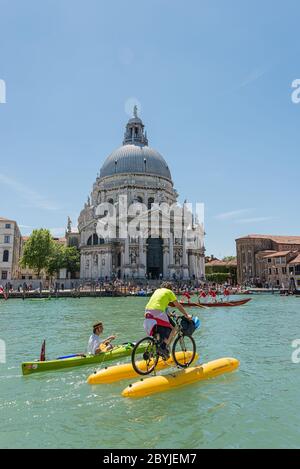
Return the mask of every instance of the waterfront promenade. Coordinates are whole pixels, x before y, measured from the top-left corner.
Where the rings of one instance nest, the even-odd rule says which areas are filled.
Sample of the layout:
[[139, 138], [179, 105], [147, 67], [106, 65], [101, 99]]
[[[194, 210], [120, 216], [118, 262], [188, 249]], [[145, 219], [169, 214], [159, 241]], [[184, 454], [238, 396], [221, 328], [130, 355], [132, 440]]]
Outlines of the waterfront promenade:
[[[124, 285], [116, 287], [109, 285], [105, 286], [93, 288], [89, 287], [84, 287], [73, 289], [60, 289], [56, 291], [47, 289], [43, 289], [41, 290], [35, 289], [23, 291], [13, 290], [0, 295], [0, 300], [7, 297], [7, 299], [39, 299], [48, 300], [60, 298], [84, 298], [107, 297], [130, 297], [134, 296], [143, 297], [151, 296], [156, 287], [156, 286], [145, 288], [137, 285], [133, 286]], [[230, 296], [235, 295], [266, 295], [275, 294], [288, 295], [293, 293], [287, 290], [261, 289], [249, 289], [245, 288], [243, 289], [234, 287], [230, 291]], [[188, 290], [191, 296], [191, 301], [196, 301], [199, 293], [200, 287], [182, 287], [178, 286], [174, 291], [177, 296], [181, 296]], [[223, 287], [219, 286], [216, 289], [217, 297], [223, 298]], [[206, 301], [210, 301], [210, 297], [208, 296]]]

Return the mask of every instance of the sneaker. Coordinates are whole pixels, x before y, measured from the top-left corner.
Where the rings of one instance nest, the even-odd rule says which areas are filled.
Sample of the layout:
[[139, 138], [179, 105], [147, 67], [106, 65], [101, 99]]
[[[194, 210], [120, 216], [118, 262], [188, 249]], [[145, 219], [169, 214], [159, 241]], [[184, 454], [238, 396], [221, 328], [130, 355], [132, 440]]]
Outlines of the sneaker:
[[169, 359], [170, 358], [170, 354], [169, 350], [167, 346], [163, 347], [161, 346], [158, 348], [158, 352], [159, 354], [165, 361]]

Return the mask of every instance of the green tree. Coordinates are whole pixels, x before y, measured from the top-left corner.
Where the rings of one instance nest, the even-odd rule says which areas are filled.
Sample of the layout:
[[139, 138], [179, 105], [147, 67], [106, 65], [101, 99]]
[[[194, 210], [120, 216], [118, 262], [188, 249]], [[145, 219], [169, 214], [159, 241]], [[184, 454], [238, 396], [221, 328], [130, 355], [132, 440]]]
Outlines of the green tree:
[[218, 266], [206, 266], [205, 268], [206, 274], [221, 273], [227, 273], [228, 271], [228, 267], [226, 266], [222, 266], [216, 265]]
[[64, 267], [71, 273], [71, 277], [74, 278], [76, 271], [77, 273], [80, 269], [80, 252], [78, 248], [73, 246], [74, 247], [65, 247], [64, 250], [64, 263], [63, 267]]
[[38, 278], [40, 277], [41, 270], [46, 268], [49, 256], [52, 251], [54, 242], [53, 241], [49, 229], [37, 229], [32, 232], [29, 238], [25, 243], [23, 255], [20, 262], [21, 266], [30, 268], [36, 271]]
[[57, 242], [53, 241], [51, 249], [47, 260], [46, 269], [47, 273], [52, 280], [53, 275], [56, 273], [62, 268], [65, 267], [65, 246]]
[[230, 277], [230, 274], [228, 273], [214, 273], [206, 275], [206, 278], [209, 282], [222, 283], [226, 282]]

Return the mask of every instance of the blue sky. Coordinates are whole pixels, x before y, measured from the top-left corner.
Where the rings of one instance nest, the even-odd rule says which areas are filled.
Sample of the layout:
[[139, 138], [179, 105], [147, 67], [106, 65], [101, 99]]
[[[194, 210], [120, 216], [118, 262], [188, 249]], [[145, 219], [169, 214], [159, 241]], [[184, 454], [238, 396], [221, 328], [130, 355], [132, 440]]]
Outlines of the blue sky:
[[234, 238], [251, 233], [300, 235], [300, 224], [297, 212], [299, 197], [299, 128], [300, 104], [294, 104], [291, 99], [293, 80], [300, 78], [299, 31], [300, 3], [296, 0], [282, 2], [249, 0], [191, 0], [187, 1], [167, 0], [136, 1], [68, 0], [0, 0], [0, 78], [6, 82], [6, 104], [0, 104], [0, 215], [18, 220], [23, 234], [28, 234], [34, 228], [43, 226], [53, 229], [53, 234], [61, 234], [69, 214], [74, 222], [85, 202], [102, 162], [122, 141], [128, 106], [136, 100], [141, 106], [141, 115], [147, 128], [149, 143], [165, 157], [171, 169], [174, 182], [182, 201], [205, 202], [206, 245], [207, 253], [221, 256], [235, 254]]

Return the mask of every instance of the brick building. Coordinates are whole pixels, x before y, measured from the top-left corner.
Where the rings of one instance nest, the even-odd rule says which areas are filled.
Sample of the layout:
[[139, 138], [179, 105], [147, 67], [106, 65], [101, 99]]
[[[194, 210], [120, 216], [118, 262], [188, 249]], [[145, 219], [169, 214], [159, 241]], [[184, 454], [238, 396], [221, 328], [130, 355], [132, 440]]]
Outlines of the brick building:
[[300, 254], [300, 236], [287, 236], [257, 235], [255, 234], [236, 239], [237, 263], [237, 271], [238, 283], [242, 284], [249, 283], [259, 286], [274, 286], [289, 288], [289, 284], [291, 280], [291, 276], [289, 267], [291, 262]]

